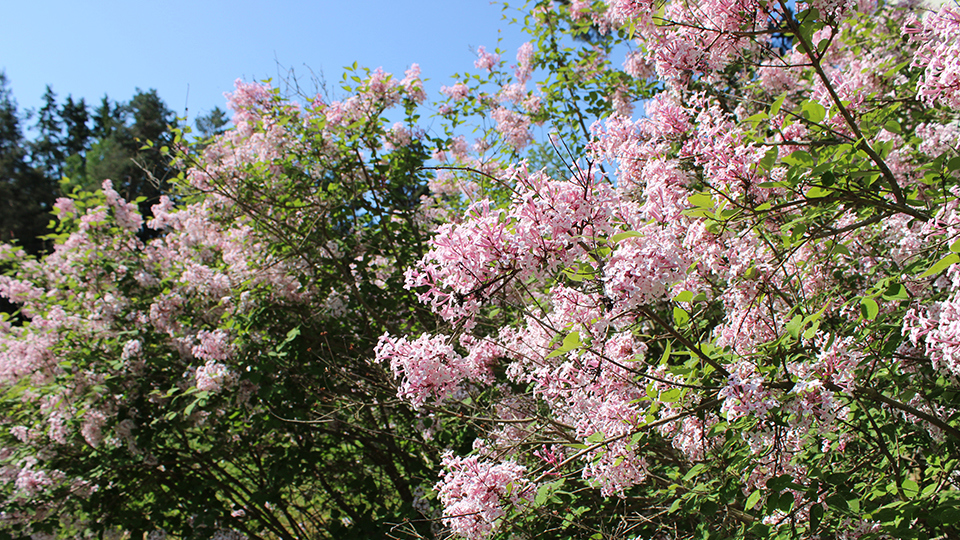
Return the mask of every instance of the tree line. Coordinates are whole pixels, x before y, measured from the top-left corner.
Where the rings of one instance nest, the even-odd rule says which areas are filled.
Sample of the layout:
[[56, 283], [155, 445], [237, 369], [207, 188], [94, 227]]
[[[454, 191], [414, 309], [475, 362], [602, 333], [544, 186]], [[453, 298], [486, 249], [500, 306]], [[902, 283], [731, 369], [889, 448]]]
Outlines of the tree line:
[[[181, 122], [154, 90], [139, 90], [127, 101], [114, 101], [105, 95], [98, 105], [90, 105], [82, 98], [75, 100], [71, 94], [61, 101], [49, 85], [43, 96], [43, 104], [38, 110], [20, 111], [5, 74], [0, 71], [0, 241], [14, 241], [33, 255], [50, 250], [53, 244], [43, 238], [50, 232], [51, 212], [57, 198], [79, 191], [96, 190], [104, 179], [111, 179], [118, 192], [131, 201], [142, 197], [141, 210], [147, 212], [169, 188], [169, 179], [177, 173], [160, 150], [174, 141], [173, 131]], [[197, 133], [203, 137], [213, 136], [224, 129], [228, 121], [223, 110], [216, 108], [196, 120]], [[154, 141], [154, 146], [145, 148], [147, 141]]]

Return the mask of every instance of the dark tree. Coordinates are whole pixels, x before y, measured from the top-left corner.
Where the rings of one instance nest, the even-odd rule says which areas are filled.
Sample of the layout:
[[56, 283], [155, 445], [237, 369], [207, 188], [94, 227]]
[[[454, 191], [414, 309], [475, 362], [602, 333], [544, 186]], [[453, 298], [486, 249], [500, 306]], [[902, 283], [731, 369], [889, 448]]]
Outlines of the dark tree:
[[50, 218], [49, 213], [56, 198], [56, 187], [42, 172], [31, 166], [26, 149], [27, 145], [22, 135], [17, 105], [8, 86], [5, 73], [0, 72], [0, 241], [17, 243], [33, 254], [44, 250], [45, 244], [39, 237], [45, 235]]
[[87, 148], [89, 140], [93, 134], [89, 125], [90, 119], [90, 114], [84, 99], [74, 102], [72, 96], [68, 96], [61, 110], [61, 116], [65, 133], [63, 141], [63, 150], [67, 156], [84, 153]]
[[63, 123], [56, 100], [56, 95], [48, 84], [43, 97], [44, 104], [37, 113], [37, 121], [34, 127], [39, 134], [37, 138], [30, 143], [31, 164], [40, 172], [49, 178], [58, 179], [63, 175], [63, 168], [65, 155], [63, 147]]
[[[93, 135], [96, 140], [87, 151], [82, 177], [71, 178], [71, 187], [78, 186], [88, 189], [95, 189], [106, 179], [112, 180], [115, 189], [128, 200], [134, 200], [141, 196], [147, 198], [140, 209], [147, 214], [151, 205], [167, 190], [168, 180], [173, 173], [168, 158], [160, 149], [171, 144], [174, 138], [169, 128], [177, 122], [175, 116], [154, 90], [142, 91], [138, 89], [136, 94], [128, 103], [122, 104], [113, 103], [105, 96], [93, 116]], [[148, 141], [154, 144], [146, 148]]]
[[229, 121], [227, 113], [219, 107], [215, 107], [208, 114], [199, 116], [195, 122], [198, 133], [202, 139], [209, 139], [224, 132]]

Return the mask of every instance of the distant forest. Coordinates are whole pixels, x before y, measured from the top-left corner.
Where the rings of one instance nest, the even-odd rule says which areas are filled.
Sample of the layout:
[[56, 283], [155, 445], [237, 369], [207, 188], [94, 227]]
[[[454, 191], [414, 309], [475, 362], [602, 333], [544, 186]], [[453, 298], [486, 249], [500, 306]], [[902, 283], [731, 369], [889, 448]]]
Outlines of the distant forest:
[[[105, 178], [112, 180], [115, 189], [130, 202], [141, 197], [140, 211], [149, 216], [149, 209], [167, 189], [170, 177], [176, 173], [159, 149], [173, 142], [175, 129], [182, 123], [157, 94], [156, 90], [138, 91], [127, 101], [114, 101], [105, 95], [97, 106], [88, 105], [84, 99], [75, 100], [70, 94], [62, 101], [48, 85], [39, 110], [19, 110], [5, 74], [0, 71], [0, 242], [13, 242], [35, 255], [51, 250], [52, 244], [43, 238], [50, 233], [51, 210], [57, 198], [78, 190], [97, 189]], [[203, 139], [223, 131], [228, 121], [225, 111], [216, 108], [195, 120], [195, 132]], [[151, 147], [144, 147], [147, 140], [156, 143]]]

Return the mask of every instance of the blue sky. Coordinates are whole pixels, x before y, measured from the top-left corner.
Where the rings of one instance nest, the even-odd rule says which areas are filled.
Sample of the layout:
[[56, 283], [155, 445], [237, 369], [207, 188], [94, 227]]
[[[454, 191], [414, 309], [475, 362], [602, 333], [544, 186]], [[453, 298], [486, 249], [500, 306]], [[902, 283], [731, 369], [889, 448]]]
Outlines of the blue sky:
[[5, 22], [0, 38], [0, 69], [4, 70], [21, 111], [39, 107], [46, 84], [50, 84], [61, 102], [69, 93], [95, 106], [106, 92], [112, 100], [126, 101], [137, 89], [155, 88], [169, 107], [182, 117], [187, 106], [191, 122], [197, 115], [224, 104], [223, 92], [232, 90], [234, 79], [257, 80], [274, 77], [291, 67], [310, 89], [310, 70], [323, 74], [330, 84], [339, 81], [343, 66], [358, 62], [361, 66], [380, 67], [399, 75], [412, 63], [420, 63], [429, 91], [435, 93], [456, 72], [472, 71], [473, 49], [484, 44], [489, 50], [498, 45], [506, 51], [504, 58], [512, 61], [517, 47], [526, 40], [519, 28], [504, 21], [502, 8], [485, 0], [423, 0], [279, 1], [165, 0], [161, 1], [7, 0], [3, 7]]

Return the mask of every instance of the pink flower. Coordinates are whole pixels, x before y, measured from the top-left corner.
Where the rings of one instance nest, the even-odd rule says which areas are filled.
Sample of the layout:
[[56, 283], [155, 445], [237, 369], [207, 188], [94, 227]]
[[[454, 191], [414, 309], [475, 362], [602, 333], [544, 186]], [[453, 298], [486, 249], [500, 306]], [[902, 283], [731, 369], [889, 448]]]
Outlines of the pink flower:
[[638, 51], [630, 51], [627, 55], [623, 65], [625, 72], [636, 79], [645, 80], [655, 75], [652, 67], [642, 53]]
[[516, 78], [519, 82], [524, 83], [528, 81], [532, 74], [532, 64], [534, 52], [532, 43], [528, 41], [521, 45], [517, 52], [517, 60], [518, 64], [516, 67], [515, 74]]
[[532, 137], [529, 131], [530, 121], [526, 115], [500, 107], [491, 112], [491, 116], [497, 123], [497, 129], [511, 146], [518, 151], [523, 149], [532, 141]]
[[400, 84], [406, 91], [408, 98], [419, 104], [426, 100], [426, 93], [423, 88], [423, 83], [420, 77], [421, 70], [418, 64], [414, 63], [410, 68], [405, 71], [405, 77], [401, 80]]
[[917, 97], [930, 105], [939, 102], [953, 108], [960, 108], [960, 13], [954, 7], [944, 4], [939, 12], [929, 14], [921, 23], [914, 20], [904, 29], [904, 33], [910, 35], [910, 40], [921, 44], [920, 49], [914, 57], [913, 66], [924, 68], [924, 77], [918, 82]]
[[385, 135], [386, 140], [384, 145], [386, 149], [391, 150], [404, 147], [410, 144], [416, 135], [413, 131], [400, 122], [396, 122], [387, 132]]
[[81, 433], [84, 439], [90, 446], [95, 448], [99, 445], [103, 438], [102, 429], [106, 421], [106, 416], [101, 411], [95, 410], [89, 410], [86, 415], [81, 429]]
[[569, 7], [571, 18], [575, 21], [577, 21], [589, 14], [591, 6], [590, 0], [572, 0]]
[[63, 197], [59, 197], [54, 206], [58, 216], [61, 219], [75, 215], [78, 211], [72, 199]]
[[205, 365], [198, 368], [195, 375], [196, 379], [196, 386], [198, 390], [216, 393], [236, 382], [237, 376], [233, 373], [223, 364], [212, 360], [208, 360]]
[[499, 55], [487, 52], [484, 46], [480, 46], [477, 50], [477, 59], [474, 63], [475, 67], [479, 69], [486, 69], [489, 73], [496, 66], [500, 59]]
[[493, 463], [475, 456], [463, 458], [447, 453], [442, 462], [445, 469], [442, 477], [435, 487], [443, 507], [444, 520], [455, 533], [469, 540], [478, 540], [488, 537], [496, 530], [498, 523], [506, 514], [504, 507], [521, 505], [521, 501], [532, 497], [533, 487], [524, 476], [526, 468], [511, 461]]
[[455, 101], [460, 101], [464, 99], [469, 95], [470, 91], [466, 84], [457, 82], [453, 87], [444, 86], [443, 85], [439, 91]]
[[486, 377], [488, 370], [487, 366], [466, 359], [457, 353], [448, 342], [448, 338], [442, 335], [432, 336], [425, 334], [411, 342], [403, 338], [398, 339], [384, 333], [375, 349], [376, 361], [383, 363], [389, 361], [390, 368], [394, 375], [401, 379], [397, 397], [409, 400], [414, 407], [419, 409], [428, 399], [441, 404], [458, 391], [462, 383], [469, 379], [479, 380]]
[[195, 357], [206, 360], [215, 361], [220, 361], [229, 359], [233, 354], [233, 347], [229, 340], [229, 335], [223, 330], [218, 329], [212, 332], [201, 331], [196, 335], [200, 343], [193, 348], [192, 352]]

